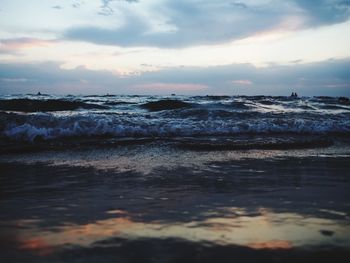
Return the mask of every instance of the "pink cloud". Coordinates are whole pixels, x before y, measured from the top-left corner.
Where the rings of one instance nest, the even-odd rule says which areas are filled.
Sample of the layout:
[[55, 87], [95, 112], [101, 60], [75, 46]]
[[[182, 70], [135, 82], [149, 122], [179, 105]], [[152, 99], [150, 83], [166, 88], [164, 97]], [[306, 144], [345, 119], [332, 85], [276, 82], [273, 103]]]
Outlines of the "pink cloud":
[[39, 47], [46, 47], [58, 41], [56, 40], [47, 40], [31, 38], [17, 38], [13, 39], [6, 39], [0, 40], [0, 52], [9, 52], [24, 49], [34, 48]]
[[30, 79], [22, 78], [1, 78], [0, 80], [6, 82], [26, 82], [31, 81]]

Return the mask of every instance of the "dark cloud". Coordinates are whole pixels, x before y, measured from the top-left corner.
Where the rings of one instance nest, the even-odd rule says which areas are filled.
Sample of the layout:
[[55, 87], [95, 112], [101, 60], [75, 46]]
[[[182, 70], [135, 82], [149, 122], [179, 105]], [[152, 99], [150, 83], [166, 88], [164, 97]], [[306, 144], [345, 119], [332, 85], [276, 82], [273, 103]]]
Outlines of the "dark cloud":
[[[272, 27], [281, 21], [286, 14], [284, 11], [268, 10], [256, 8], [232, 8], [231, 3], [217, 4], [217, 2], [207, 1], [202, 5], [194, 4], [190, 4], [189, 1], [179, 0], [175, 1], [167, 1], [166, 5], [160, 6], [160, 10], [167, 15], [167, 24], [175, 28], [167, 32], [151, 32], [152, 28], [149, 21], [131, 12], [124, 14], [125, 23], [122, 27], [115, 29], [109, 29], [97, 27], [84, 27], [72, 28], [64, 34], [65, 38], [71, 40], [81, 40], [93, 43], [124, 46], [146, 46], [169, 47], [182, 47], [194, 45], [218, 43], [233, 39], [244, 37], [259, 31], [265, 30]], [[111, 14], [111, 11], [105, 11], [105, 15]]]
[[[242, 2], [222, 1], [211, 1], [207, 0], [197, 1], [180, 0], [174, 1], [167, 0], [159, 3], [159, 8], [153, 12], [161, 13], [167, 17], [166, 24], [175, 29], [165, 32], [154, 32], [148, 19], [138, 16], [131, 11], [124, 11], [124, 18], [125, 22], [123, 26], [115, 29], [96, 27], [77, 27], [69, 29], [64, 35], [65, 39], [84, 41], [101, 44], [124, 46], [134, 46], [177, 47], [183, 47], [195, 45], [220, 43], [249, 36], [255, 33], [271, 29], [290, 16], [297, 16], [302, 13], [306, 20], [302, 27], [312, 27], [343, 22], [349, 19], [349, 1], [339, 0], [322, 0], [314, 1], [304, 0], [274, 1], [249, 6]], [[102, 0], [100, 15], [112, 15], [115, 11], [111, 6], [111, 2], [116, 0]], [[121, 0], [128, 2], [138, 2], [131, 0]]]
[[[84, 5], [85, 2], [82, 0], [74, 0], [72, 4], [71, 3], [71, 7], [75, 8], [79, 8], [83, 5]], [[60, 10], [64, 8], [63, 6], [57, 5], [56, 6], [52, 6], [53, 10], [54, 9]]]
[[235, 7], [242, 8], [247, 8], [249, 7], [245, 4], [241, 2], [232, 2], [231, 5]]
[[315, 95], [350, 96], [350, 59], [330, 60], [318, 63], [296, 64], [289, 66], [278, 65], [265, 68], [257, 68], [249, 64], [238, 64], [205, 68], [191, 67], [170, 68], [156, 72], [149, 72], [133, 76], [120, 78], [107, 71], [93, 71], [82, 67], [72, 70], [62, 70], [57, 63], [33, 64], [0, 64], [0, 93], [35, 93], [39, 90], [48, 93], [57, 93], [58, 89], [61, 93], [100, 94], [110, 93], [123, 94], [149, 94], [155, 91], [136, 88], [145, 85], [150, 88], [153, 83], [173, 84], [187, 84], [209, 86], [204, 91], [188, 92], [194, 94], [199, 93], [203, 95], [208, 94], [230, 94], [253, 95], [259, 94], [268, 95], [288, 95], [293, 91], [301, 95], [311, 96]]
[[[113, 7], [112, 8], [111, 3], [117, 1], [115, 0], [101, 0], [100, 12], [99, 10], [98, 14], [100, 15], [107, 16], [113, 15], [115, 11]], [[117, 0], [120, 2], [134, 3], [138, 3], [140, 1], [138, 0]]]
[[136, 43], [139, 39], [143, 32], [148, 29], [147, 25], [141, 20], [137, 17], [130, 18], [131, 22], [127, 24], [118, 30], [97, 28], [98, 27], [88, 27], [82, 28], [72, 29], [66, 33], [65, 37], [68, 39], [82, 39], [86, 41], [101, 44], [107, 44], [112, 45], [117, 44], [123, 46], [133, 45], [131, 43]]
[[84, 1], [80, 0], [76, 0], [72, 5], [73, 8], [80, 8], [84, 3]]
[[114, 13], [114, 9], [110, 6], [110, 3], [114, 1], [115, 0], [101, 0], [102, 3], [100, 7], [101, 10], [98, 13], [99, 15], [108, 16], [112, 15]]
[[338, 0], [319, 0], [315, 1], [305, 0], [293, 0], [299, 7], [306, 12], [308, 20], [308, 26], [318, 26], [322, 25], [340, 23], [345, 21], [349, 19], [350, 15], [350, 1]]
[[[118, 78], [109, 72], [105, 71], [94, 71], [88, 70], [83, 67], [79, 67], [73, 70], [63, 70], [58, 63], [48, 62], [49, 63], [33, 64], [0, 64], [0, 93], [8, 94], [21, 93], [35, 93], [39, 91], [52, 94], [61, 93], [59, 94], [78, 93], [99, 93], [114, 86], [118, 82]], [[31, 81], [24, 81], [26, 82], [14, 81], [20, 79]]]

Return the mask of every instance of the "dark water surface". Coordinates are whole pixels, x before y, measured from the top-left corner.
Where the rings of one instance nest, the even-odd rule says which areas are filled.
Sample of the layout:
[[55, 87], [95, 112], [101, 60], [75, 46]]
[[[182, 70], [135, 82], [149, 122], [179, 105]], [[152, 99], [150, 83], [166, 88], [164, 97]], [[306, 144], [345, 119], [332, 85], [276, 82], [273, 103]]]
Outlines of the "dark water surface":
[[293, 99], [285, 97], [182, 97], [170, 98], [121, 96], [61, 97], [43, 96], [42, 101], [56, 100], [37, 103], [35, 96], [4, 97], [5, 103], [0, 102], [0, 144], [0, 262], [326, 262], [347, 262], [350, 255], [350, 168], [349, 105], [346, 100], [337, 98], [311, 98]]
[[178, 96], [167, 97], [137, 96], [70, 96], [62, 97], [47, 95], [43, 96], [19, 95], [17, 96], [3, 96], [0, 100], [0, 139], [27, 142], [46, 140], [59, 140], [72, 137], [87, 138], [98, 137], [119, 138], [140, 138], [209, 137], [216, 138], [222, 136], [234, 137], [249, 134], [257, 135], [264, 134], [274, 135], [279, 134], [308, 134], [315, 135], [336, 134], [345, 135], [350, 133], [350, 101], [343, 98], [319, 97], [308, 97], [300, 98], [259, 96], [255, 97], [218, 97], [208, 96], [200, 97]]
[[187, 261], [208, 262], [216, 260], [231, 262], [233, 258], [250, 262], [269, 260], [291, 262], [295, 260], [305, 262], [316, 258], [340, 261], [350, 254], [350, 232], [349, 219], [350, 205], [349, 150], [337, 155], [331, 150], [319, 149], [317, 153], [311, 154], [305, 150], [299, 150], [286, 157], [284, 152], [268, 150], [233, 152], [188, 152], [155, 146], [132, 146], [127, 149], [107, 149], [41, 153], [4, 156], [0, 166], [1, 176], [0, 254], [10, 262], [30, 261], [79, 262], [121, 261], [166, 262]]

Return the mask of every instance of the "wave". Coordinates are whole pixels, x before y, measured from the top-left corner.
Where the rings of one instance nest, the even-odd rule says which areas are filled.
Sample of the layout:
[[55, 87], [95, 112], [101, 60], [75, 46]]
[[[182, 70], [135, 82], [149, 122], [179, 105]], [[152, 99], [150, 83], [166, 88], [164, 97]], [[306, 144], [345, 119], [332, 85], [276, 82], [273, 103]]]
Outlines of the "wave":
[[0, 140], [0, 154], [17, 153], [32, 152], [46, 150], [73, 149], [76, 148], [82, 149], [89, 148], [94, 148], [92, 149], [120, 146], [125, 146], [151, 144], [171, 146], [182, 150], [199, 151], [231, 151], [254, 150], [291, 150], [317, 148], [323, 148], [331, 146], [337, 143], [349, 143], [346, 138], [339, 136], [333, 136], [330, 138], [320, 135], [319, 136], [307, 135], [309, 136], [286, 133], [287, 134], [272, 134], [264, 136], [256, 135], [238, 135], [234, 137], [215, 137], [215, 141], [212, 137], [202, 136], [204, 137], [138, 137], [112, 138], [108, 136], [82, 137], [83, 136], [65, 137], [48, 142], [44, 140], [35, 140], [35, 143], [27, 141], [19, 143], [9, 140]]
[[197, 151], [212, 151], [235, 150], [250, 150], [254, 149], [259, 150], [282, 150], [299, 149], [314, 148], [327, 147], [332, 146], [334, 142], [327, 138], [318, 137], [314, 138], [300, 138], [289, 134], [284, 137], [280, 137], [277, 141], [276, 137], [270, 138], [264, 138], [257, 141], [250, 138], [242, 141], [242, 140], [234, 141], [236, 140], [219, 140], [214, 142], [209, 140], [200, 142], [194, 141], [181, 142], [177, 146], [182, 149]]
[[158, 111], [167, 110], [178, 109], [188, 107], [192, 106], [191, 105], [190, 103], [184, 102], [180, 100], [158, 100], [160, 101], [149, 102], [142, 105], [141, 106], [141, 107], [149, 110], [150, 111]]
[[20, 141], [34, 141], [38, 139], [48, 140], [59, 138], [79, 136], [83, 137], [104, 136], [110, 136], [115, 138], [132, 137], [176, 137], [217, 136], [232, 136], [244, 134], [275, 134], [284, 133], [307, 134], [329, 134], [333, 133], [350, 134], [350, 118], [327, 115], [318, 116], [306, 115], [291, 115], [261, 114], [257, 116], [251, 113], [245, 116], [242, 112], [237, 118], [210, 118], [206, 117], [202, 119], [182, 118], [169, 118], [158, 116], [131, 114], [101, 114], [95, 113], [68, 115], [59, 115], [51, 113], [22, 114], [8, 113], [0, 113], [0, 137]]
[[233, 97], [229, 96], [212, 95], [209, 95], [205, 96], [196, 96], [190, 97], [196, 100], [200, 99], [203, 100], [209, 100], [218, 101], [223, 100], [230, 99]]
[[32, 99], [12, 99], [6, 100], [0, 100], [0, 110], [10, 111], [33, 112], [61, 111], [75, 110], [80, 108], [87, 109], [106, 109], [107, 107], [95, 104], [92, 104], [79, 101], [72, 101], [60, 99], [50, 99], [46, 100]]
[[[42, 140], [57, 140], [76, 137], [87, 138], [110, 137], [114, 139], [128, 138], [183, 138], [188, 137], [193, 138], [203, 136], [215, 138], [222, 136], [236, 137], [246, 134], [265, 135], [287, 134], [287, 133], [320, 135], [339, 134], [350, 135], [350, 108], [343, 97], [340, 103], [339, 98], [327, 97], [300, 98], [256, 96], [252, 97], [213, 97], [209, 96], [197, 97], [176, 96], [172, 98], [168, 97], [138, 96], [92, 96], [84, 97], [80, 96], [60, 97], [52, 95], [48, 96], [39, 96], [13, 95], [0, 98], [0, 139], [18, 142], [34, 142]], [[226, 145], [216, 147], [232, 147]], [[87, 109], [83, 111], [78, 109]]]
[[108, 102], [104, 102], [104, 105], [112, 106], [125, 105], [136, 104], [132, 102], [120, 101], [106, 101]]

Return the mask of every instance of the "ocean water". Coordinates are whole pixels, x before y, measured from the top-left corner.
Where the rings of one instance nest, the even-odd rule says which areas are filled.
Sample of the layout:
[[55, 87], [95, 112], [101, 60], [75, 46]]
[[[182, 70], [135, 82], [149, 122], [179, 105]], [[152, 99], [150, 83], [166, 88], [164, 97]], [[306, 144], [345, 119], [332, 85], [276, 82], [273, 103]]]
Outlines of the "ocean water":
[[158, 96], [78, 96], [24, 95], [4, 96], [0, 98], [0, 138], [21, 142], [30, 142], [42, 140], [57, 140], [71, 137], [86, 138], [110, 138], [114, 139], [137, 138], [152, 139], [199, 138], [218, 139], [226, 136], [232, 139], [250, 135], [319, 135], [323, 136], [334, 135], [350, 135], [350, 102], [345, 98], [317, 97], [305, 97], [299, 98], [258, 96], [254, 97], [198, 96], [194, 97], [184, 96], [156, 97]]
[[0, 258], [6, 262], [283, 262], [346, 262], [350, 255], [350, 104], [347, 98], [323, 97], [304, 97], [300, 98], [257, 96], [253, 97], [233, 96], [91, 96], [13, 95], [0, 97]]

